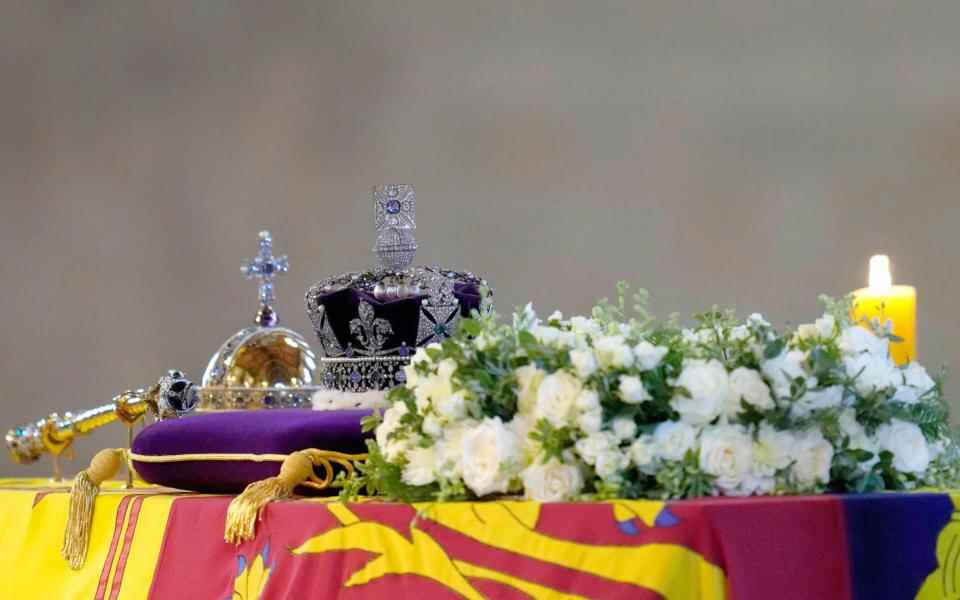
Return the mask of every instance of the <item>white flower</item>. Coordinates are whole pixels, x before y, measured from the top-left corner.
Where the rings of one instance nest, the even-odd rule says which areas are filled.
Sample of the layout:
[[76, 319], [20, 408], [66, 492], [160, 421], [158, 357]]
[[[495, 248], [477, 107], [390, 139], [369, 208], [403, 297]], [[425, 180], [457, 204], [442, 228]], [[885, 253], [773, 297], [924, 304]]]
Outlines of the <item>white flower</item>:
[[730, 392], [724, 413], [731, 418], [736, 416], [741, 410], [741, 400], [760, 410], [772, 409], [774, 405], [769, 389], [758, 372], [740, 366], [729, 375]]
[[641, 379], [636, 376], [629, 376], [625, 375], [619, 377], [619, 391], [620, 397], [624, 403], [631, 404], [638, 404], [651, 399], [652, 397], [645, 388]]
[[849, 448], [863, 450], [870, 452], [873, 456], [862, 463], [867, 470], [879, 461], [878, 450], [876, 443], [867, 435], [863, 426], [857, 421], [855, 409], [850, 408], [842, 410], [839, 416], [839, 423], [842, 433], [848, 437]]
[[804, 486], [811, 486], [817, 483], [829, 483], [831, 465], [834, 451], [832, 446], [823, 436], [819, 430], [811, 429], [797, 435], [794, 450], [794, 462], [792, 471], [798, 483]]
[[521, 472], [525, 495], [525, 499], [541, 502], [559, 502], [572, 499], [582, 491], [584, 481], [580, 468], [574, 465], [564, 464], [552, 458], [547, 464], [532, 464]]
[[527, 415], [532, 414], [535, 409], [539, 387], [546, 373], [534, 365], [526, 365], [516, 369], [514, 372], [518, 382], [518, 412]]
[[408, 408], [404, 402], [396, 402], [384, 411], [382, 421], [376, 429], [375, 433], [376, 441], [387, 461], [394, 462], [405, 452], [409, 444], [409, 440], [392, 438], [391, 435], [400, 425], [401, 418], [408, 413]]
[[648, 341], [644, 340], [635, 346], [633, 350], [636, 359], [637, 365], [643, 371], [655, 369], [666, 355], [669, 351], [669, 348], [661, 346], [655, 346]]
[[558, 323], [563, 321], [563, 315], [561, 311], [555, 310], [547, 319], [548, 322], [556, 322]]
[[446, 427], [443, 432], [441, 439], [436, 443], [436, 471], [441, 478], [448, 479], [454, 479], [462, 476], [462, 443], [465, 433], [479, 425], [476, 421], [466, 420]]
[[814, 324], [801, 325], [797, 328], [796, 337], [801, 340], [810, 339], [832, 339], [836, 332], [836, 319], [831, 315], [828, 314], [816, 320]]
[[623, 368], [631, 366], [633, 362], [633, 353], [625, 341], [624, 336], [603, 336], [595, 340], [594, 344], [594, 348], [597, 360], [600, 366], [606, 368]]
[[570, 356], [571, 362], [578, 376], [582, 379], [586, 379], [596, 371], [597, 367], [597, 361], [592, 351], [587, 348], [578, 348], [570, 351]]
[[689, 359], [684, 361], [683, 370], [675, 382], [677, 386], [684, 389], [688, 395], [678, 392], [671, 400], [671, 406], [681, 415], [681, 420], [694, 425], [705, 425], [719, 416], [730, 394], [729, 377], [722, 363], [716, 360]]
[[540, 384], [537, 394], [536, 405], [534, 413], [537, 419], [545, 418], [555, 427], [562, 427], [572, 423], [576, 416], [576, 407], [577, 399], [582, 389], [582, 383], [577, 377], [565, 371], [558, 371], [546, 376]]
[[455, 421], [461, 419], [466, 416], [466, 392], [462, 390], [435, 401], [432, 403], [437, 414], [448, 421]]
[[826, 409], [839, 407], [842, 403], [843, 397], [843, 387], [838, 385], [816, 390], [809, 390], [791, 406], [791, 415], [798, 418], [807, 416], [816, 410]]
[[739, 325], [734, 327], [730, 331], [729, 338], [733, 341], [743, 341], [749, 339], [751, 335], [750, 329], [745, 325]]
[[602, 328], [596, 321], [582, 316], [575, 316], [570, 319], [570, 326], [572, 331], [577, 334], [583, 336], [589, 336], [594, 338], [599, 337], [602, 333]]
[[431, 437], [436, 438], [440, 437], [443, 432], [443, 425], [438, 417], [433, 414], [427, 414], [423, 420], [422, 427], [421, 427], [424, 433]]
[[760, 427], [756, 440], [753, 446], [753, 473], [759, 478], [774, 476], [778, 470], [788, 467], [793, 459], [792, 455], [796, 441], [793, 435], [786, 431], [778, 431], [764, 422]]
[[805, 357], [803, 352], [796, 351], [783, 352], [775, 358], [767, 360], [762, 363], [762, 372], [772, 384], [772, 390], [777, 397], [791, 397], [791, 385], [796, 378], [803, 378], [806, 382], [808, 387], [812, 387], [816, 382], [815, 378], [807, 376], [802, 364]]
[[881, 449], [893, 452], [893, 467], [899, 471], [917, 474], [924, 472], [927, 468], [931, 460], [930, 449], [920, 429], [916, 424], [893, 418], [890, 423], [879, 427], [876, 434], [878, 445]]
[[649, 472], [653, 469], [656, 456], [655, 443], [652, 436], [645, 434], [636, 439], [631, 445], [629, 449], [630, 458], [637, 467], [645, 472]]
[[576, 401], [576, 406], [579, 414], [576, 420], [577, 427], [585, 433], [590, 434], [600, 431], [602, 424], [602, 409], [599, 402], [599, 396], [596, 391], [584, 388], [579, 394]]
[[493, 336], [484, 331], [482, 332], [473, 339], [473, 343], [477, 350], [482, 352], [494, 347], [496, 342]]
[[612, 430], [614, 434], [618, 439], [625, 440], [633, 438], [636, 434], [637, 430], [637, 426], [633, 418], [628, 416], [621, 416], [613, 419], [612, 424]]
[[665, 460], [676, 461], [682, 460], [688, 451], [694, 448], [697, 440], [698, 430], [688, 424], [681, 422], [666, 421], [659, 424], [654, 431], [652, 438], [653, 439], [655, 455]]
[[867, 353], [872, 355], [885, 357], [888, 356], [889, 341], [885, 338], [881, 338], [865, 328], [858, 326], [851, 326], [844, 329], [841, 334], [838, 341], [839, 347], [844, 354], [856, 354]]
[[758, 313], [752, 313], [747, 319], [747, 325], [756, 328], [765, 328], [770, 327], [771, 324], [764, 318], [762, 314]]
[[583, 412], [577, 417], [576, 422], [577, 427], [585, 433], [589, 434], [599, 432], [602, 426], [602, 411], [598, 409]]
[[407, 463], [404, 467], [402, 473], [402, 480], [409, 485], [420, 486], [427, 485], [434, 482], [436, 479], [434, 468], [436, 464], [435, 447], [431, 446], [425, 448], [421, 447], [412, 448], [406, 453]]
[[854, 384], [858, 393], [866, 395], [876, 391], [896, 386], [902, 380], [902, 376], [894, 363], [888, 356], [868, 353], [862, 353], [844, 357], [844, 364], [847, 375], [852, 378], [856, 378]]
[[425, 412], [432, 402], [435, 405], [445, 402], [453, 392], [451, 378], [457, 367], [456, 362], [450, 358], [441, 360], [437, 365], [436, 373], [420, 379], [414, 391], [418, 412]]
[[742, 427], [730, 425], [721, 425], [705, 429], [701, 435], [700, 446], [699, 465], [704, 472], [716, 476], [716, 487], [725, 494], [737, 494], [739, 488], [751, 470], [752, 462], [752, 440]]
[[464, 483], [476, 494], [481, 497], [494, 493], [504, 493], [508, 491], [511, 479], [515, 476], [520, 466], [521, 446], [518, 436], [497, 417], [485, 419], [476, 426], [464, 433], [462, 440], [462, 466]]
[[597, 457], [595, 467], [596, 473], [601, 479], [608, 480], [617, 479], [622, 471], [626, 469], [629, 465], [630, 461], [629, 457], [617, 447], [613, 447], [601, 452]]
[[892, 400], [909, 404], [913, 404], [919, 401], [920, 397], [935, 387], [936, 383], [929, 375], [924, 367], [915, 362], [912, 362], [902, 370], [903, 381], [903, 385], [898, 388], [896, 393]]
[[584, 462], [590, 465], [594, 465], [601, 454], [610, 450], [617, 446], [617, 440], [612, 433], [605, 431], [590, 433], [587, 437], [579, 439], [575, 445], [575, 449]]
[[542, 344], [560, 347], [571, 347], [577, 344], [577, 335], [573, 332], [564, 330], [554, 327], [548, 326], [536, 325], [529, 330]]

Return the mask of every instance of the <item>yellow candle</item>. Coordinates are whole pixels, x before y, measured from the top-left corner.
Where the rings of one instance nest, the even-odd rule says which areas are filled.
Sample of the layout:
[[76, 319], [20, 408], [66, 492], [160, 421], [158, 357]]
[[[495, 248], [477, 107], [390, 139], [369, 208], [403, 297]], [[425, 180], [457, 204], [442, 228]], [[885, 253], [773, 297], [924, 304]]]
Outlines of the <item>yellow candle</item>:
[[854, 319], [861, 324], [863, 319], [871, 320], [878, 317], [881, 324], [891, 323], [893, 334], [902, 341], [890, 341], [890, 355], [896, 363], [902, 365], [916, 359], [916, 291], [914, 287], [905, 285], [893, 285], [889, 259], [885, 254], [871, 257], [868, 287], [854, 291]]

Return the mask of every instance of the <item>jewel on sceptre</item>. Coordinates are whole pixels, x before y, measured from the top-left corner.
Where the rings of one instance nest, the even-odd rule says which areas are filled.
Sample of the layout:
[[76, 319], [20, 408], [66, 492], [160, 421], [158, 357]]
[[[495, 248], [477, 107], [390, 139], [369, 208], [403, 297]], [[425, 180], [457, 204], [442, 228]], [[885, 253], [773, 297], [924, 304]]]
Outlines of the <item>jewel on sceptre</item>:
[[902, 365], [916, 359], [916, 290], [913, 286], [893, 284], [889, 257], [885, 255], [876, 255], [870, 258], [869, 268], [868, 287], [854, 290], [854, 318], [859, 323], [877, 321], [881, 327], [890, 326], [894, 337], [890, 343], [890, 356], [896, 363]]

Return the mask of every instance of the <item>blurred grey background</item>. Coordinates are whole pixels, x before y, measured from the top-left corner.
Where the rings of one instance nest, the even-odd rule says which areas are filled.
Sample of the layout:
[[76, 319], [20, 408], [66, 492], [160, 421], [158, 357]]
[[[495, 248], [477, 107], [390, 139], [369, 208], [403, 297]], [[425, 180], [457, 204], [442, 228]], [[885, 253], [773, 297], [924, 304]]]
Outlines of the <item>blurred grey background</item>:
[[[420, 261], [476, 270], [494, 284], [501, 313], [531, 299], [542, 311], [584, 312], [622, 278], [649, 288], [656, 314], [688, 313], [714, 304], [763, 313], [778, 324], [804, 322], [818, 315], [817, 293], [842, 294], [865, 283], [868, 256], [883, 251], [893, 258], [895, 279], [919, 288], [920, 358], [931, 367], [957, 365], [960, 353], [957, 313], [960, 203], [960, 2], [903, 2], [893, 0], [657, 2], [240, 2], [167, 0], [163, 2], [4, 2], [0, 22], [0, 329], [0, 409], [4, 428], [60, 409], [92, 407], [126, 388], [150, 384], [167, 368], [180, 367], [196, 378], [223, 339], [252, 319], [256, 287], [239, 276], [239, 261], [254, 254], [259, 229], [272, 229], [278, 250], [290, 254], [292, 272], [277, 284], [283, 321], [309, 333], [301, 295], [320, 277], [371, 264], [373, 183], [415, 183], [419, 202]], [[116, 426], [78, 444], [77, 471], [93, 449], [123, 443], [123, 428]], [[48, 473], [48, 464], [24, 468], [2, 462], [1, 475]]]

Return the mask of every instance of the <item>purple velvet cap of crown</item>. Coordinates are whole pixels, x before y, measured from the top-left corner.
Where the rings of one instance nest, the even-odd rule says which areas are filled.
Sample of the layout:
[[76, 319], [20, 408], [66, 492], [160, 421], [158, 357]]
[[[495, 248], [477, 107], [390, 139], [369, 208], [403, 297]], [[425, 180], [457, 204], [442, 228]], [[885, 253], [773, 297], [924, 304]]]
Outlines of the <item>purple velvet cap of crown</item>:
[[[356, 344], [349, 324], [359, 316], [360, 303], [367, 303], [373, 308], [376, 318], [381, 318], [389, 322], [393, 333], [387, 337], [383, 346], [386, 349], [397, 349], [404, 345], [410, 349], [432, 341], [438, 341], [430, 335], [423, 339], [417, 339], [420, 332], [421, 307], [427, 295], [422, 295], [390, 300], [379, 300], [371, 293], [365, 290], [348, 287], [317, 296], [317, 304], [323, 306], [328, 322], [340, 348], [344, 349]], [[472, 311], [480, 309], [482, 299], [479, 285], [468, 282], [456, 282], [453, 286], [453, 294], [459, 302], [459, 317], [469, 317]], [[442, 319], [448, 316], [435, 314], [431, 317], [437, 325], [446, 326], [450, 323], [436, 323], [436, 319]]]
[[[370, 436], [361, 432], [361, 419], [370, 414], [370, 410], [324, 411], [300, 410], [260, 410], [207, 413], [156, 423], [143, 430], [134, 440], [131, 452], [141, 455], [159, 456], [214, 453], [221, 454], [289, 454], [296, 451], [311, 448], [351, 453], [366, 453], [365, 438]], [[200, 492], [233, 493], [242, 491], [249, 483], [278, 475], [281, 463], [276, 461], [257, 462], [252, 460], [220, 461], [148, 462], [134, 460], [134, 467], [141, 478], [150, 483]]]

